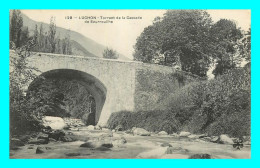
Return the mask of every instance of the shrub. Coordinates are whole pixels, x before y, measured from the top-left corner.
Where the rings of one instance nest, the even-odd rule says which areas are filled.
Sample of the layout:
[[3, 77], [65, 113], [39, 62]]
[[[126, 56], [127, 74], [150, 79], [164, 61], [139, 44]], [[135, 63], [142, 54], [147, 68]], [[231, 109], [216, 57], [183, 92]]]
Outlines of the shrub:
[[192, 83], [183, 87], [176, 92], [171, 97], [166, 100], [165, 105], [170, 108], [163, 110], [144, 111], [130, 112], [125, 111], [112, 114], [108, 121], [108, 127], [113, 129], [118, 125], [122, 125], [125, 130], [130, 129], [133, 127], [140, 127], [148, 130], [149, 131], [165, 131], [169, 133], [185, 130], [194, 133], [207, 133], [210, 135], [228, 134], [235, 137], [238, 137], [246, 135], [250, 135], [250, 124], [251, 94], [250, 89], [251, 85], [250, 74], [250, 66], [245, 66], [247, 67], [232, 70], [221, 76], [219, 76], [215, 79], [207, 81], [203, 81]]

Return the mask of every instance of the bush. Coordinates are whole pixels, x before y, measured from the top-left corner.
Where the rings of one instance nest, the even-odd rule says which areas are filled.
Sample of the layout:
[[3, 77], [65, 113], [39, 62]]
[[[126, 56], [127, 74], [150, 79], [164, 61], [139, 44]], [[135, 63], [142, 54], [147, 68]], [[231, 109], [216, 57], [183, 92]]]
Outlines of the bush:
[[133, 127], [140, 127], [150, 131], [165, 131], [169, 133], [177, 132], [182, 130], [194, 133], [207, 133], [210, 135], [228, 134], [235, 137], [250, 135], [250, 125], [251, 121], [250, 117], [251, 101], [251, 94], [250, 89], [251, 85], [250, 78], [250, 66], [238, 69], [234, 69], [221, 76], [219, 76], [215, 79], [211, 80], [192, 83], [183, 87], [168, 99], [166, 103], [167, 107], [171, 107], [166, 110], [162, 110], [131, 112], [124, 111], [112, 114], [108, 121], [108, 127], [112, 129], [121, 124], [124, 130], [130, 129]]

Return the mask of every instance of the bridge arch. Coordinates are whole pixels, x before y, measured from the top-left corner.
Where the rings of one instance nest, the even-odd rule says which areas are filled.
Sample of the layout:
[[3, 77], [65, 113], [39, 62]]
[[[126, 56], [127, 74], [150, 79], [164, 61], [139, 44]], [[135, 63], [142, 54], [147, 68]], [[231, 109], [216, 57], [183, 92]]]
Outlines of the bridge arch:
[[85, 87], [91, 94], [93, 97], [95, 101], [96, 112], [95, 113], [95, 124], [97, 124], [99, 120], [102, 110], [106, 100], [107, 90], [106, 86], [97, 78], [85, 72], [77, 70], [71, 69], [55, 69], [44, 72], [41, 74], [29, 84], [28, 91], [35, 84], [40, 81], [41, 77], [43, 77], [46, 79], [58, 79], [75, 80]]

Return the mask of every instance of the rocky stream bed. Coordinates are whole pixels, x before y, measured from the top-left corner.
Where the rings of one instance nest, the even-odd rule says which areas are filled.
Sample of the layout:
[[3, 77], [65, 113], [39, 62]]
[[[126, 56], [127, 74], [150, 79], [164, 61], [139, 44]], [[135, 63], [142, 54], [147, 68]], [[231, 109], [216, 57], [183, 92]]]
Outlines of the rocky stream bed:
[[150, 133], [140, 128], [136, 128], [127, 131], [113, 130], [91, 126], [85, 126], [76, 119], [72, 125], [67, 123], [67, 127], [61, 130], [45, 129], [41, 132], [30, 135], [17, 137], [13, 137], [10, 142], [10, 158], [14, 159], [25, 158], [58, 158], [75, 159], [100, 158], [104, 159], [115, 158], [134, 158], [138, 159], [145, 158], [179, 159], [196, 158], [216, 159], [249, 158], [251, 157], [251, 145], [248, 143], [244, 143], [242, 148], [238, 149], [233, 147], [233, 143], [225, 135], [218, 137], [208, 137], [205, 135], [193, 135], [187, 132], [182, 132], [178, 134], [169, 135], [165, 132], [154, 133]]

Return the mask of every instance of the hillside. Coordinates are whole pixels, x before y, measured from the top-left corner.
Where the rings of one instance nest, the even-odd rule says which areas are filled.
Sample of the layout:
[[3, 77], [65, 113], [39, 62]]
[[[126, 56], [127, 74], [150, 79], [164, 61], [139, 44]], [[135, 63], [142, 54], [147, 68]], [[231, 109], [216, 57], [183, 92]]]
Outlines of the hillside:
[[[95, 57], [102, 57], [102, 55], [103, 51], [106, 47], [100, 44], [89, 38], [88, 38], [81, 34], [77, 32], [73, 31], [70, 30], [70, 37], [72, 41], [72, 48], [73, 54], [77, 55], [81, 55]], [[23, 21], [23, 25], [28, 27], [30, 35], [31, 34], [32, 35], [35, 28], [36, 23], [39, 29], [40, 25], [41, 23], [45, 31], [46, 32], [49, 28], [49, 24], [44, 23], [35, 21], [31, 19], [27, 16], [23, 14], [22, 13]], [[57, 26], [56, 31], [57, 29], [57, 34], [58, 36], [59, 34], [60, 38], [65, 38], [69, 30]], [[120, 53], [118, 59], [123, 60], [131, 60]]]

